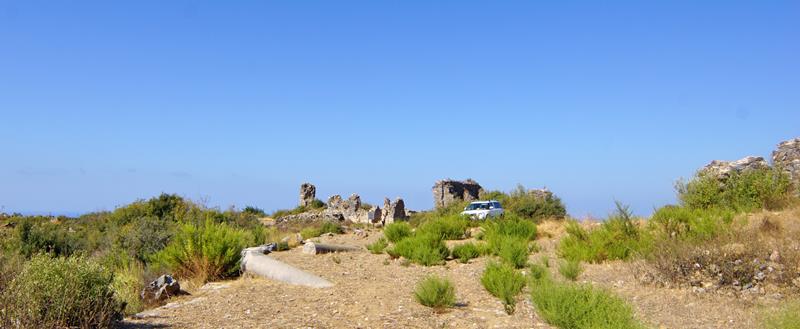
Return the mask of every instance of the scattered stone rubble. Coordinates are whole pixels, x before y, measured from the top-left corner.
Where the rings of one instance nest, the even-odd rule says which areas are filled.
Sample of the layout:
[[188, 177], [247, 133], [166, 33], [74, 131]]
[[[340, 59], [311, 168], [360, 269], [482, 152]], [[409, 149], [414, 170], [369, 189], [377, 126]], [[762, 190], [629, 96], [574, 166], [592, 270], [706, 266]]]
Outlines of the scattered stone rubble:
[[147, 302], [160, 302], [172, 296], [182, 294], [179, 282], [170, 275], [163, 275], [158, 278], [147, 285], [142, 291], [140, 295], [143, 300]]
[[469, 179], [462, 181], [457, 181], [448, 179], [436, 181], [432, 189], [434, 201], [434, 206], [437, 208], [442, 208], [454, 203], [465, 201], [471, 201], [478, 200], [483, 189], [476, 181]]

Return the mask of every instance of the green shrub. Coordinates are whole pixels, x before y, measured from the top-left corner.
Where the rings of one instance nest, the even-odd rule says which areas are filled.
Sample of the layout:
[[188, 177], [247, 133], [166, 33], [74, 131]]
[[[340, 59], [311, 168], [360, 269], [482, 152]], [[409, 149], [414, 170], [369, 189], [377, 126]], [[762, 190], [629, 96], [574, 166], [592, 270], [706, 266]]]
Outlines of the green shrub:
[[373, 243], [367, 245], [367, 249], [374, 254], [380, 254], [384, 252], [384, 251], [388, 246], [388, 242], [383, 236]]
[[438, 265], [444, 264], [446, 258], [450, 253], [441, 237], [433, 234], [417, 234], [411, 237], [406, 238], [398, 242], [393, 248], [391, 253], [387, 249], [387, 253], [399, 255], [411, 261], [425, 266]]
[[481, 250], [479, 246], [473, 243], [466, 243], [464, 244], [457, 245], [452, 248], [452, 253], [453, 257], [459, 259], [460, 262], [464, 263], [468, 263], [470, 259], [476, 258], [481, 255]]
[[773, 312], [767, 313], [763, 316], [763, 324], [765, 329], [800, 329], [800, 301], [795, 300], [795, 301], [786, 302]]
[[652, 238], [649, 233], [638, 226], [627, 207], [617, 203], [617, 212], [613, 214], [598, 228], [588, 231], [575, 222], [567, 223], [566, 230], [568, 235], [561, 240], [558, 249], [559, 254], [568, 260], [594, 262], [601, 262], [605, 260], [621, 259], [625, 260], [637, 253], [645, 253], [649, 251], [652, 245]]
[[490, 240], [489, 244], [495, 254], [507, 263], [517, 268], [525, 267], [527, 264], [529, 252], [528, 241], [514, 236], [499, 236]]
[[251, 232], [233, 228], [224, 223], [217, 224], [208, 221], [200, 226], [193, 224], [183, 224], [173, 239], [169, 243], [166, 248], [155, 254], [153, 258], [155, 262], [173, 270], [178, 276], [199, 279], [203, 281], [214, 279], [231, 277], [238, 274], [241, 257], [240, 253], [242, 249], [255, 242]]
[[77, 239], [74, 234], [69, 234], [59, 225], [50, 223], [48, 218], [42, 217], [30, 217], [21, 219], [15, 230], [14, 242], [19, 253], [27, 257], [40, 253], [50, 253], [59, 256], [68, 256], [83, 248], [80, 239]]
[[420, 304], [437, 309], [441, 309], [455, 305], [455, 291], [454, 286], [451, 281], [445, 278], [440, 278], [433, 276], [429, 276], [418, 283], [414, 293], [416, 299]]
[[539, 315], [548, 323], [560, 328], [605, 328], [612, 329], [644, 328], [633, 316], [632, 308], [621, 299], [604, 290], [595, 289], [590, 286], [584, 286], [568, 283], [558, 283], [547, 278], [539, 280], [533, 280], [531, 286], [531, 297]]
[[559, 267], [559, 273], [566, 278], [572, 281], [576, 281], [578, 276], [582, 273], [583, 269], [579, 261], [569, 260], [561, 263]]
[[700, 170], [689, 182], [680, 181], [676, 183], [676, 189], [680, 200], [686, 207], [703, 209], [714, 208], [723, 208], [746, 212], [764, 208], [769, 209], [778, 208], [783, 205], [790, 195], [790, 182], [787, 175], [781, 170], [765, 168], [750, 170], [743, 172], [735, 172], [725, 179], [720, 180]]
[[112, 326], [113, 322], [120, 319], [123, 305], [116, 300], [112, 289], [113, 275], [97, 263], [78, 256], [73, 256], [66, 258], [54, 258], [44, 255], [37, 255], [32, 258], [11, 282], [5, 294], [1, 297], [3, 302], [0, 311], [0, 325], [5, 327], [40, 328], [91, 327], [108, 328]]
[[438, 217], [430, 220], [423, 223], [418, 227], [417, 231], [426, 234], [432, 234], [440, 236], [444, 239], [451, 240], [463, 239], [468, 225], [469, 220], [459, 215], [448, 215], [450, 216]]
[[484, 232], [484, 239], [489, 241], [498, 236], [508, 236], [520, 238], [526, 240], [526, 241], [535, 239], [537, 234], [536, 224], [529, 220], [521, 219], [514, 215], [506, 215], [503, 219], [499, 219], [488, 221], [483, 224]]
[[402, 240], [412, 235], [411, 227], [408, 223], [404, 222], [394, 222], [385, 226], [383, 233], [388, 240], [393, 243], [397, 243]]
[[725, 232], [729, 229], [734, 217], [735, 212], [731, 210], [716, 208], [692, 208], [685, 206], [679, 206], [669, 205], [660, 208], [653, 214], [649, 222], [649, 226], [657, 232], [669, 237], [696, 239], [701, 240], [711, 238]]
[[492, 262], [487, 265], [481, 278], [481, 282], [485, 289], [503, 302], [505, 310], [508, 314], [514, 313], [516, 302], [516, 297], [524, 286], [525, 282], [524, 276], [512, 267], [506, 264]]
[[317, 237], [327, 233], [340, 234], [344, 232], [343, 227], [339, 224], [334, 222], [326, 221], [318, 227], [307, 227], [302, 229], [300, 233], [303, 239], [307, 239]]
[[549, 273], [546, 267], [546, 266], [538, 264], [531, 264], [529, 274], [531, 279], [535, 282], [548, 279], [549, 277]]
[[566, 209], [560, 198], [554, 195], [538, 195], [521, 185], [518, 186], [508, 194], [498, 191], [490, 191], [482, 193], [481, 198], [487, 200], [497, 200], [503, 205], [507, 215], [515, 215], [524, 219], [537, 221], [548, 218], [560, 219], [566, 217]]
[[267, 216], [267, 215], [264, 210], [257, 207], [251, 206], [246, 206], [242, 211], [242, 213], [247, 214], [248, 214], [259, 217], [263, 217]]

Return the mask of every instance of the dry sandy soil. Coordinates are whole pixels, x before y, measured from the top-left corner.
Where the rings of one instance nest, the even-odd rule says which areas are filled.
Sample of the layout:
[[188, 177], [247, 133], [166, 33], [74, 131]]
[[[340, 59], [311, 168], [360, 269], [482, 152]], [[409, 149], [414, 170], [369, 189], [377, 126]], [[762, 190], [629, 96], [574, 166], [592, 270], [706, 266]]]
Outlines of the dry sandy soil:
[[[480, 276], [489, 258], [483, 257], [466, 264], [450, 261], [444, 266], [425, 267], [417, 265], [406, 266], [400, 260], [390, 260], [387, 255], [375, 255], [365, 251], [318, 255], [307, 255], [296, 249], [270, 254], [275, 258], [330, 280], [335, 286], [331, 288], [317, 289], [295, 286], [254, 277], [244, 277], [237, 280], [209, 284], [187, 296], [179, 297], [162, 307], [144, 312], [125, 320], [123, 327], [130, 328], [407, 328], [552, 328], [537, 315], [526, 290], [519, 296], [516, 314], [506, 315], [500, 302], [483, 289], [480, 283]], [[585, 265], [586, 270], [577, 280], [610, 289], [633, 305], [637, 317], [650, 327], [659, 328], [756, 328], [759, 304], [770, 303], [770, 300], [746, 301], [726, 296], [694, 293], [686, 289], [668, 289], [642, 285], [634, 278], [631, 263], [611, 262], [599, 265]], [[429, 274], [448, 276], [456, 285], [458, 306], [444, 313], [436, 313], [414, 301], [413, 290], [417, 282]], [[374, 229], [366, 239], [350, 234], [319, 238], [321, 242], [363, 246], [380, 237], [380, 231]], [[543, 250], [530, 256], [533, 262], [546, 254], [554, 266], [557, 261], [554, 250], [559, 232], [556, 224], [549, 228], [555, 232], [552, 237], [538, 240]]]

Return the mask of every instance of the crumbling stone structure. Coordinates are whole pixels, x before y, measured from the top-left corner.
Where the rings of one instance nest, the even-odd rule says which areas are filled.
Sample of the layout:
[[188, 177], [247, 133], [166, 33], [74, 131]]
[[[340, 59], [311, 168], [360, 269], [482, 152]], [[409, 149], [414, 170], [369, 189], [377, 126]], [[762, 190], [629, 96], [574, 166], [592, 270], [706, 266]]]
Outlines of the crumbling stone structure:
[[314, 201], [316, 197], [316, 187], [309, 183], [303, 183], [300, 188], [299, 206], [307, 207], [311, 205]]
[[384, 208], [382, 211], [382, 224], [387, 225], [396, 221], [400, 220], [404, 220], [408, 219], [405, 209], [404, 202], [402, 198], [398, 198], [392, 203], [389, 198], [384, 198]]
[[719, 180], [724, 180], [734, 173], [744, 172], [757, 169], [769, 168], [769, 165], [763, 157], [747, 156], [747, 157], [734, 161], [725, 161], [715, 160], [702, 168], [700, 172], [704, 175], [708, 175]]
[[471, 201], [478, 200], [482, 191], [482, 187], [476, 182], [470, 179], [463, 181], [448, 180], [438, 180], [432, 188], [434, 201], [434, 206], [437, 208], [442, 208], [454, 203], [465, 201]]
[[772, 160], [775, 167], [785, 172], [789, 177], [793, 187], [796, 193], [800, 193], [800, 138], [796, 138], [790, 140], [784, 141], [778, 144], [776, 150], [772, 152]]

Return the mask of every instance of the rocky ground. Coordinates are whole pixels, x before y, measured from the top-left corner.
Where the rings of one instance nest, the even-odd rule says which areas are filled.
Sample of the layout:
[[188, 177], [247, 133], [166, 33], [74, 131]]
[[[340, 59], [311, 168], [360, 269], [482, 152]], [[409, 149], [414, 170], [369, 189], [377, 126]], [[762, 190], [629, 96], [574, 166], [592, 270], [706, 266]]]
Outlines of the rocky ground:
[[[405, 264], [399, 260], [390, 260], [386, 254], [375, 255], [365, 251], [318, 255], [306, 255], [297, 249], [270, 254], [275, 258], [335, 282], [334, 288], [316, 289], [289, 285], [253, 277], [244, 277], [237, 280], [209, 284], [187, 296], [175, 298], [165, 306], [144, 312], [125, 320], [123, 327], [136, 328], [406, 328], [550, 328], [537, 314], [525, 291], [520, 297], [515, 315], [506, 315], [500, 302], [484, 290], [480, 283], [480, 276], [489, 258], [474, 259], [468, 265], [449, 260], [446, 266], [425, 267]], [[728, 296], [695, 293], [688, 289], [669, 289], [643, 285], [633, 277], [633, 263], [611, 262], [604, 264], [587, 266], [579, 281], [610, 289], [633, 305], [637, 317], [652, 328], [758, 328], [756, 315], [761, 305], [771, 302], [767, 300], [747, 301]], [[457, 290], [458, 306], [443, 313], [436, 313], [414, 301], [413, 292], [416, 282], [430, 274], [446, 276], [453, 280]], [[553, 250], [561, 231], [557, 225], [543, 225], [539, 227], [552, 236], [538, 240], [543, 250], [530, 256], [533, 262], [547, 254], [555, 272], [557, 259]], [[363, 246], [380, 237], [380, 231], [374, 230], [367, 238], [349, 234], [318, 238], [321, 242]]]

